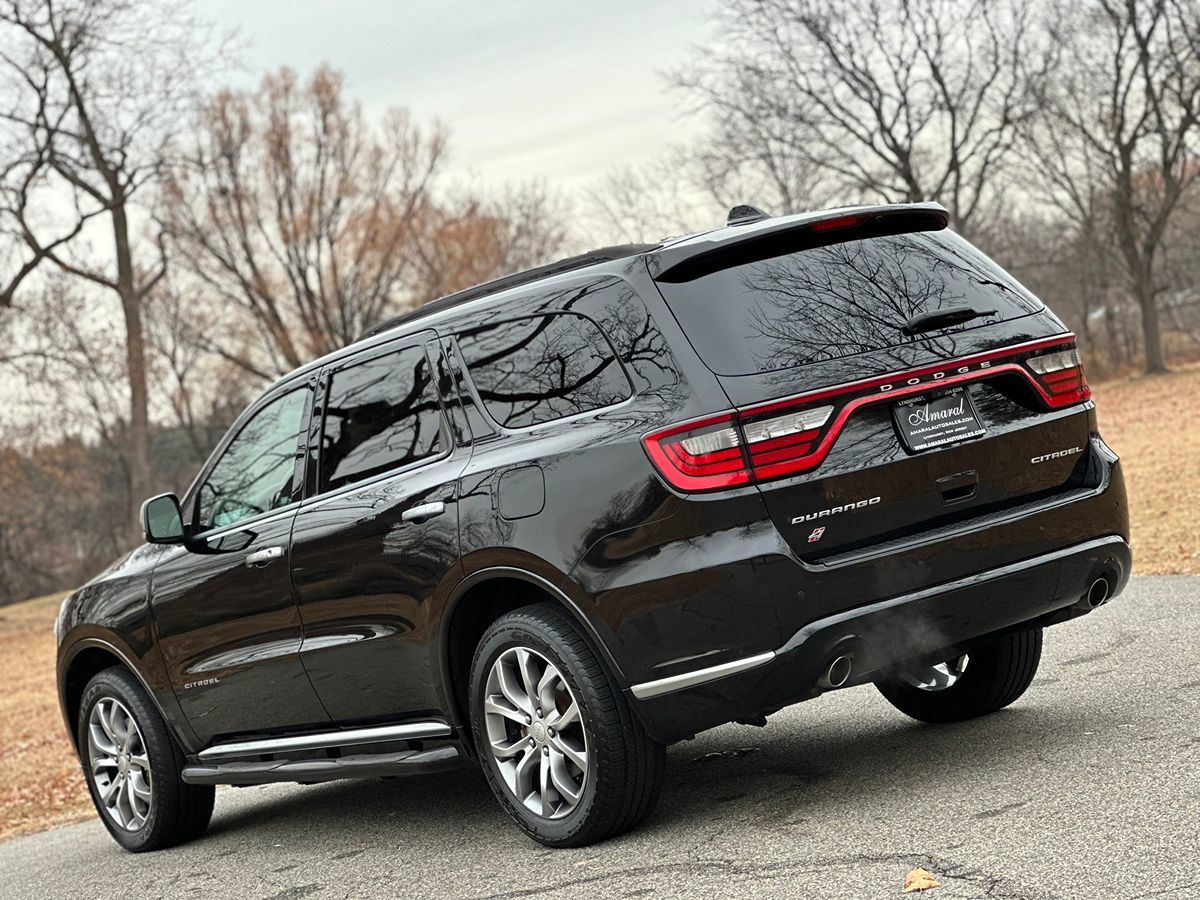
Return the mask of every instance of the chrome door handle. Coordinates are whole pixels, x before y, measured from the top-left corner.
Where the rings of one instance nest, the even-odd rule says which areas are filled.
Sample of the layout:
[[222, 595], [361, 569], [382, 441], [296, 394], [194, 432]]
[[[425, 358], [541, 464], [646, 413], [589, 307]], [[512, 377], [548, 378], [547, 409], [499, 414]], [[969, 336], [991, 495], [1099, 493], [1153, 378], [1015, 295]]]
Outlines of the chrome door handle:
[[245, 564], [247, 567], [258, 568], [268, 565], [275, 560], [279, 559], [283, 556], [284, 548], [277, 546], [262, 549], [249, 554], [245, 559]]
[[445, 510], [445, 504], [441, 500], [429, 503], [423, 504], [412, 507], [404, 511], [401, 517], [403, 522], [422, 522], [428, 519], [442, 514]]

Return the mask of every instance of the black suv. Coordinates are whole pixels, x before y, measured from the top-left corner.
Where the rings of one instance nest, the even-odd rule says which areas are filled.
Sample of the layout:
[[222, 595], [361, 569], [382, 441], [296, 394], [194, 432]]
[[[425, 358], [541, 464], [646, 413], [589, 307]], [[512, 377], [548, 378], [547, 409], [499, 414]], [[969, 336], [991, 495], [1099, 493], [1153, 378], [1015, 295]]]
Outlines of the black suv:
[[59, 699], [102, 821], [126, 849], [157, 849], [201, 834], [213, 811], [214, 785], [392, 776], [478, 763], [500, 803], [531, 837], [550, 846], [584, 845], [633, 828], [651, 812], [663, 783], [666, 745], [725, 722], [761, 725], [772, 712], [834, 689], [873, 682], [898, 710], [927, 723], [958, 720], [999, 710], [1025, 692], [1038, 667], [1044, 627], [1088, 613], [1124, 588], [1130, 568], [1126, 498], [1118, 459], [1101, 438], [1073, 336], [1044, 305], [966, 241], [950, 233], [937, 204], [861, 207], [775, 219], [740, 206], [724, 228], [656, 245], [613, 247], [473, 288], [383, 324], [350, 346], [283, 377], [240, 417], [185, 495], [153, 497], [142, 509], [147, 542], [66, 600], [57, 623]]

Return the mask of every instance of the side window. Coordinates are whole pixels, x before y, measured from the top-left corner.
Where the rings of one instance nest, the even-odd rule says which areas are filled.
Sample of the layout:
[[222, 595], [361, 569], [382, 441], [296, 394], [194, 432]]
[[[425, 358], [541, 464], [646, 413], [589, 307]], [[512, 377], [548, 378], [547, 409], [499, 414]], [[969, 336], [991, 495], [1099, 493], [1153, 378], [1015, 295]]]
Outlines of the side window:
[[308, 394], [307, 387], [280, 396], [259, 410], [240, 430], [228, 446], [199, 489], [197, 512], [197, 526], [200, 531], [229, 526], [248, 518], [299, 500], [301, 487], [297, 472], [297, 457]]
[[334, 372], [331, 380], [326, 403], [320, 453], [318, 490], [323, 493], [438, 454], [442, 451], [441, 417], [430, 367], [424, 349], [417, 345]]
[[591, 320], [575, 314], [559, 313], [480, 327], [459, 334], [456, 338], [472, 379], [487, 410], [498, 423], [510, 428], [526, 427], [612, 405], [631, 397], [631, 386], [606, 337]]

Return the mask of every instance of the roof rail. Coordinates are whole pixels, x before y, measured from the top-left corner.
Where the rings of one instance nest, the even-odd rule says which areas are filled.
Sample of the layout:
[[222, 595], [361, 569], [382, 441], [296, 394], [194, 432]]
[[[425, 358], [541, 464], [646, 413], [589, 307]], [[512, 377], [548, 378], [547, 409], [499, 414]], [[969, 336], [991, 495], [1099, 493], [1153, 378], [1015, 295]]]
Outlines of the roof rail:
[[439, 298], [386, 320], [358, 336], [355, 343], [404, 324], [504, 290], [598, 263], [636, 256], [659, 248], [662, 244], [626, 244], [599, 248], [538, 267], [506, 275], [497, 279]]

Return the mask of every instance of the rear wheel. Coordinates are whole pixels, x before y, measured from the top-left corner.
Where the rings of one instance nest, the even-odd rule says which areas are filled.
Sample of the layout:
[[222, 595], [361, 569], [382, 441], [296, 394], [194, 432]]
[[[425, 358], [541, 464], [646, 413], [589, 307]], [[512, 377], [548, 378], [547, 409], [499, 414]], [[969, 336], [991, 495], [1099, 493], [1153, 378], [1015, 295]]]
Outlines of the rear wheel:
[[127, 850], [139, 852], [165, 848], [194, 838], [206, 829], [213, 810], [215, 791], [214, 787], [190, 785], [182, 782], [183, 755], [141, 684], [127, 671], [116, 666], [94, 675], [83, 692], [78, 723], [80, 756], [91, 796], [100, 818], [114, 839]]
[[994, 712], [1014, 702], [1026, 691], [1036, 674], [1042, 649], [1043, 628], [1032, 628], [999, 638], [958, 657], [933, 665], [902, 667], [875, 683], [883, 696], [900, 711], [920, 721], [934, 723], [961, 721]]
[[647, 735], [608, 671], [574, 621], [557, 607], [537, 604], [506, 615], [491, 625], [479, 642], [472, 666], [470, 708], [474, 741], [491, 788], [508, 813], [529, 836], [550, 847], [579, 846], [607, 839], [635, 827], [651, 813], [661, 790], [665, 767], [665, 748]]

